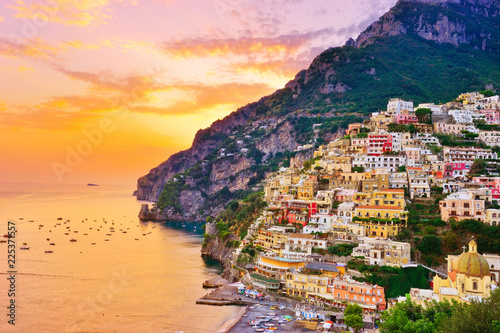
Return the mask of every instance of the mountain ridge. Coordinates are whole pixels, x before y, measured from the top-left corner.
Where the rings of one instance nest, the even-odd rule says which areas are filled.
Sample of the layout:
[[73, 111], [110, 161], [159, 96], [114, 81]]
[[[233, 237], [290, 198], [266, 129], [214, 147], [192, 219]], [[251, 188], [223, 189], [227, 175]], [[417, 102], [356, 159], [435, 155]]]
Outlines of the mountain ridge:
[[500, 39], [499, 6], [497, 0], [440, 1], [436, 0], [400, 0], [396, 5], [359, 35], [357, 39], [348, 41], [346, 46], [327, 49], [315, 58], [307, 69], [301, 71], [281, 89], [241, 108], [197, 133], [190, 148], [175, 154], [138, 180], [137, 198], [158, 202], [158, 210], [153, 216], [157, 219], [198, 219], [217, 214], [231, 200], [240, 198], [280, 165], [299, 163], [313, 155], [311, 148], [297, 149], [298, 146], [319, 144], [343, 135], [342, 129], [352, 122], [362, 120], [363, 116], [383, 108], [390, 97], [401, 97], [411, 99], [415, 102], [451, 100], [464, 90], [491, 88], [500, 80], [500, 57], [496, 54]]

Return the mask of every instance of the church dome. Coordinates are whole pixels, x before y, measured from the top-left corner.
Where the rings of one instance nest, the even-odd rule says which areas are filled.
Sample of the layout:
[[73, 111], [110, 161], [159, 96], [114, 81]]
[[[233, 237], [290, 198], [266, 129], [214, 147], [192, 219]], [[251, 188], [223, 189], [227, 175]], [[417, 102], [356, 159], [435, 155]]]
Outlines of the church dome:
[[469, 244], [469, 251], [463, 253], [459, 256], [458, 265], [458, 273], [465, 274], [471, 276], [485, 276], [490, 274], [489, 265], [485, 258], [481, 254], [477, 253], [477, 244], [473, 239]]

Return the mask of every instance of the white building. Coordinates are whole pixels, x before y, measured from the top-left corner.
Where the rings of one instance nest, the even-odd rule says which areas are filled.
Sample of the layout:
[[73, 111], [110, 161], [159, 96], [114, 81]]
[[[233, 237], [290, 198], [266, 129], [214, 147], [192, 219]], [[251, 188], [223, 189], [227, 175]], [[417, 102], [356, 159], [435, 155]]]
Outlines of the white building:
[[309, 222], [303, 229], [302, 232], [305, 234], [309, 234], [314, 232], [318, 232], [327, 233], [331, 231], [333, 224], [338, 221], [338, 215], [320, 214], [315, 214], [310, 217]]
[[494, 131], [480, 131], [479, 134], [479, 140], [485, 143], [486, 145], [491, 146], [499, 146], [500, 144], [500, 132]]
[[389, 183], [390, 188], [395, 189], [407, 188], [408, 186], [408, 177], [406, 172], [395, 172], [390, 174]]
[[412, 112], [413, 110], [413, 102], [406, 101], [396, 98], [392, 99], [390, 99], [387, 106], [387, 113], [390, 114], [397, 115], [401, 113], [401, 111], [406, 110]]
[[365, 171], [370, 171], [374, 170], [378, 168], [387, 168], [388, 172], [395, 172], [398, 168], [400, 166], [405, 164], [406, 160], [405, 156], [393, 155], [382, 155], [378, 156], [366, 156], [365, 161]]
[[475, 159], [497, 159], [497, 153], [492, 152], [492, 150], [488, 149], [473, 147], [443, 147], [443, 153], [444, 161], [451, 163], [461, 163], [472, 164]]
[[417, 133], [414, 139], [422, 144], [427, 145], [437, 146], [441, 146], [441, 145], [438, 139], [434, 136], [428, 133]]
[[366, 263], [370, 265], [389, 266], [400, 266], [409, 264], [411, 256], [411, 247], [410, 243], [402, 242], [398, 242], [387, 239], [377, 238], [363, 237], [358, 239], [360, 244], [355, 248], [353, 250], [352, 256], [363, 256]]
[[312, 254], [312, 249], [314, 248], [327, 249], [327, 239], [320, 239], [317, 235], [307, 234], [303, 234], [293, 233], [295, 234], [290, 234], [285, 244], [285, 248], [282, 252], [283, 256], [287, 258], [294, 259], [301, 259], [307, 256]]
[[416, 197], [430, 197], [430, 186], [427, 177], [410, 177], [409, 180], [409, 184], [410, 198], [413, 199]]

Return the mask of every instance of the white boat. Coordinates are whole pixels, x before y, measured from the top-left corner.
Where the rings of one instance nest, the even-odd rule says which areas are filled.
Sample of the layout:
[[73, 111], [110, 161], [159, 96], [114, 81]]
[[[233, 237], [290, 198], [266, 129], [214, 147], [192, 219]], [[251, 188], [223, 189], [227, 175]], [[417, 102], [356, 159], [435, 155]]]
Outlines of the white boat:
[[21, 246], [20, 249], [23, 250], [28, 250], [31, 248], [27, 246]]

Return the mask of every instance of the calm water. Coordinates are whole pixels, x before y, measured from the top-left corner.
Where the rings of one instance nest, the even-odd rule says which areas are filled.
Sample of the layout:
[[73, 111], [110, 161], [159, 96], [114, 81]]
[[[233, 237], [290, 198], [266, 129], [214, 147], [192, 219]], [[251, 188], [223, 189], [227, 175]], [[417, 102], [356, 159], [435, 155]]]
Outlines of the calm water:
[[[205, 261], [200, 257], [201, 233], [201, 224], [195, 223], [151, 223], [141, 223], [137, 217], [141, 202], [131, 195], [133, 188], [122, 186], [107, 186], [89, 187], [82, 185], [10, 185], [0, 185], [0, 235], [7, 233], [7, 220], [16, 221], [17, 233], [16, 327], [7, 324], [6, 309], [8, 299], [6, 291], [7, 244], [0, 242], [0, 301], [1, 307], [0, 332], [174, 332], [179, 329], [188, 332], [216, 332], [218, 327], [233, 316], [239, 309], [232, 307], [213, 307], [195, 304], [196, 300], [207, 292], [200, 287], [203, 281], [219, 272], [220, 266]], [[24, 242], [30, 250], [19, 250]], [[50, 249], [54, 253], [44, 253]]]

